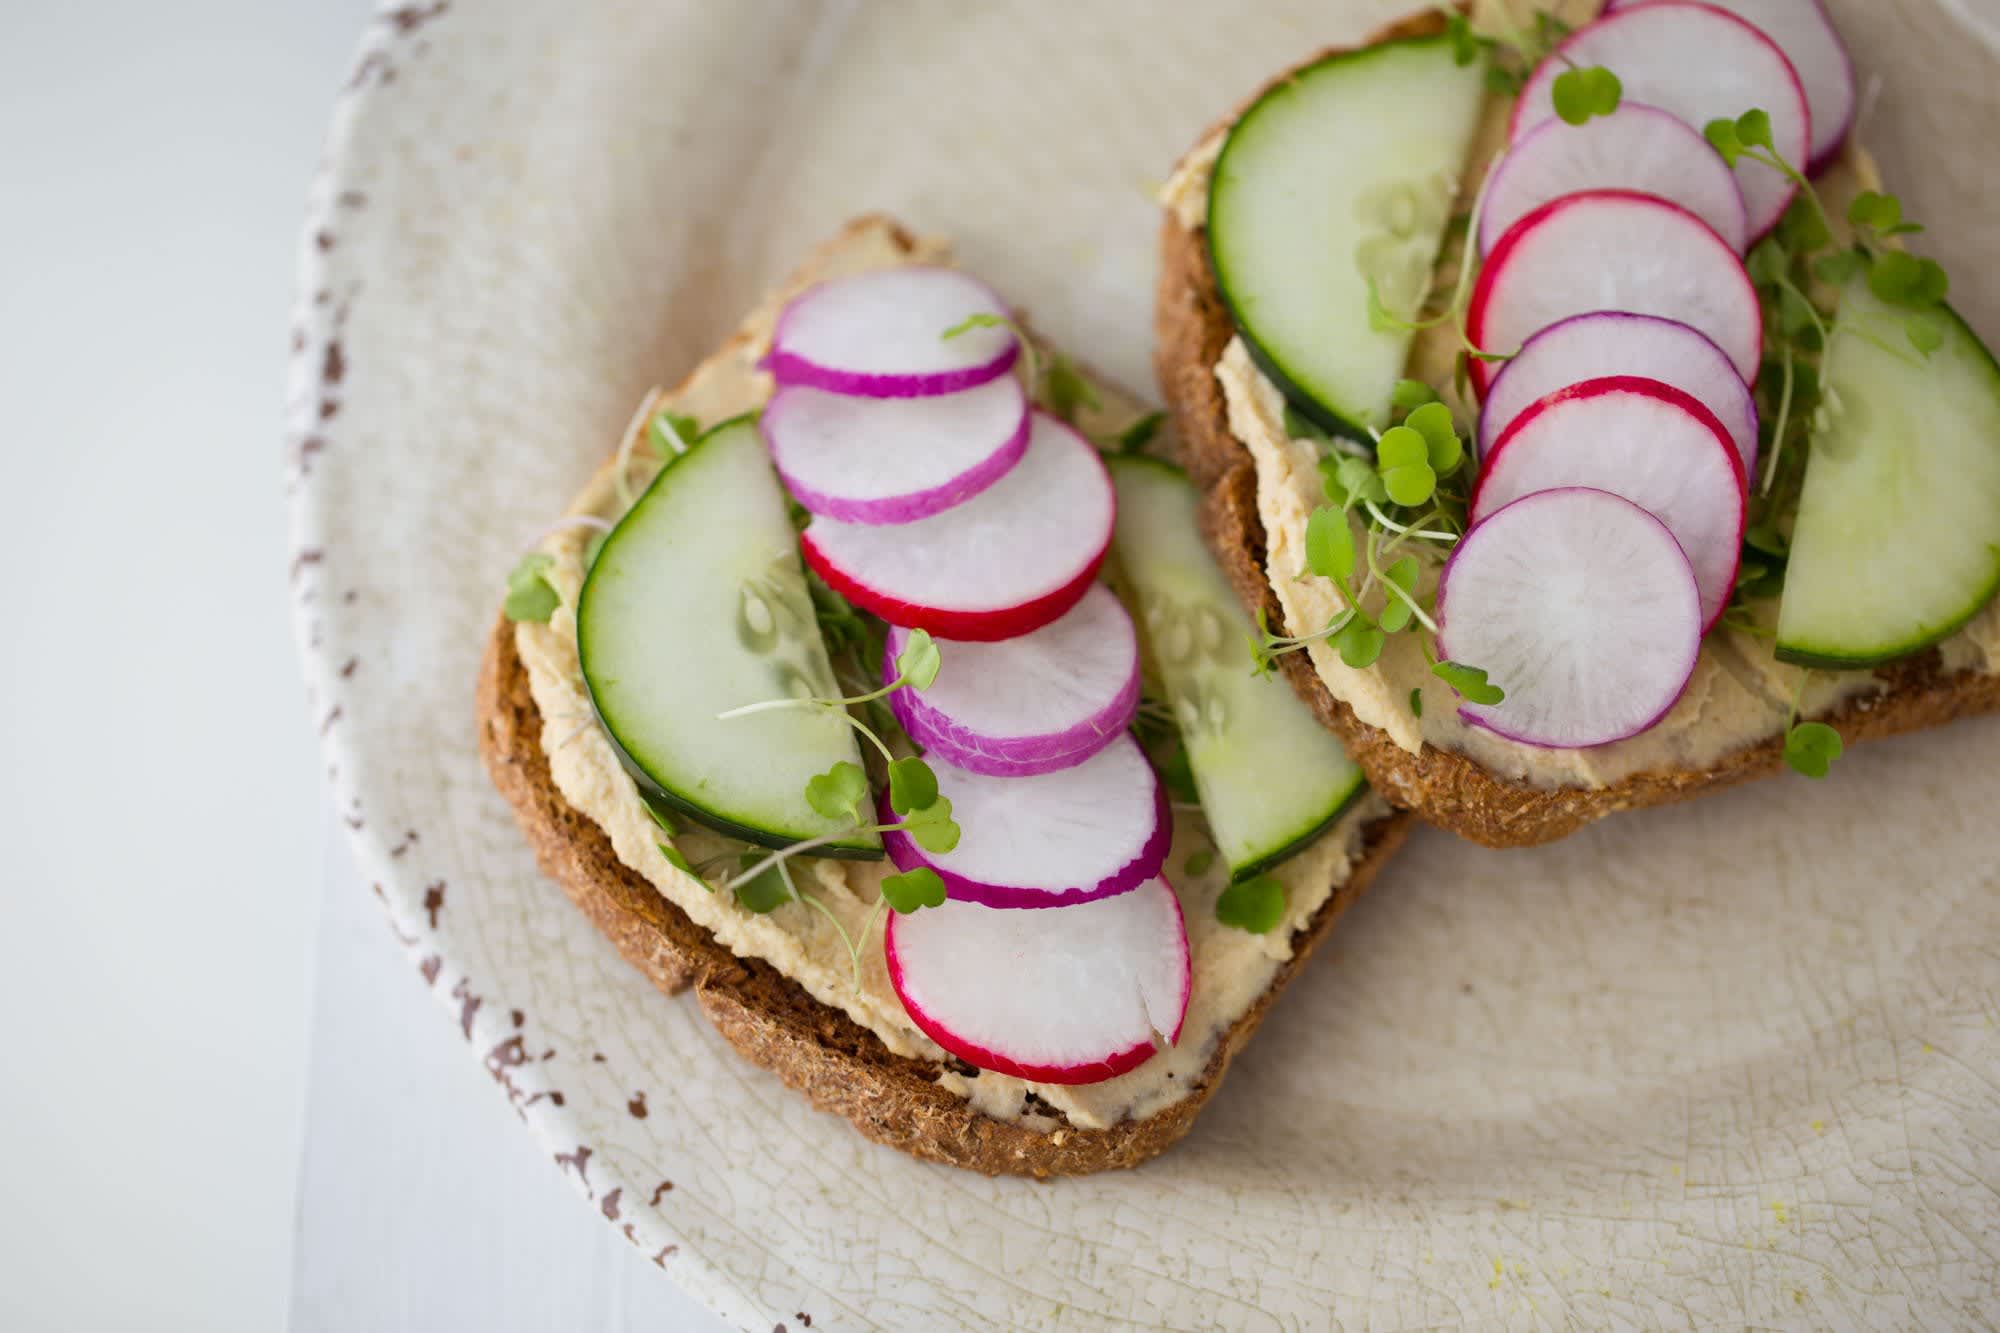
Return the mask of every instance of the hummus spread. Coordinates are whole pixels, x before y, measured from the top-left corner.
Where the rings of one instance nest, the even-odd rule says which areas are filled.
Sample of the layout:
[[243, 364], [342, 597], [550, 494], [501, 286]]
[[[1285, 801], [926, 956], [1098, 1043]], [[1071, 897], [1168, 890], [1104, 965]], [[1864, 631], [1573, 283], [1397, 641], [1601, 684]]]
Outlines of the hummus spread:
[[[1660, 722], [1638, 736], [1588, 749], [1541, 748], [1513, 741], [1459, 719], [1456, 694], [1431, 673], [1414, 634], [1393, 634], [1375, 665], [1350, 669], [1323, 640], [1306, 650], [1328, 692], [1413, 754], [1426, 744], [1463, 754], [1500, 777], [1549, 789], [1603, 787], [1645, 770], [1707, 768], [1729, 754], [1770, 737], [1785, 724], [1802, 670], [1776, 661], [1771, 634], [1721, 627], [1707, 637], [1687, 690]], [[1224, 395], [1230, 430], [1256, 465], [1258, 506], [1268, 543], [1267, 573], [1293, 635], [1326, 626], [1344, 607], [1331, 583], [1305, 570], [1304, 539], [1308, 517], [1324, 500], [1318, 465], [1322, 445], [1292, 437], [1286, 428], [1283, 395], [1256, 366], [1240, 336], [1229, 341], [1213, 371]], [[1226, 134], [1226, 126], [1188, 152], [1162, 190], [1161, 200], [1173, 218], [1190, 232], [1205, 225], [1209, 178]], [[1448, 323], [1418, 333], [1411, 350], [1408, 374], [1433, 386], [1465, 421], [1477, 410], [1452, 389], [1457, 333]], [[1945, 670], [2000, 671], [2000, 602], [1995, 602], [1939, 646]], [[1800, 701], [1801, 716], [1822, 715], [1850, 700], [1886, 688], [1876, 672], [1814, 670], [1807, 675]], [[1471, 158], [1459, 182], [1459, 208], [1468, 209], [1491, 160], [1504, 150], [1511, 97], [1489, 96]], [[1836, 221], [1853, 195], [1880, 185], [1880, 175], [1867, 152], [1851, 142], [1840, 160], [1816, 182]], [[1442, 555], [1429, 543], [1411, 543], [1426, 562], [1420, 591], [1433, 591]], [[1554, 5], [1575, 22], [1589, 19], [1594, 4]], [[1456, 277], [1455, 258], [1440, 260], [1438, 282], [1447, 289]], [[1766, 631], [1775, 623], [1775, 602], [1757, 608]], [[1412, 690], [1422, 694], [1421, 717], [1410, 708]]]
[[[1028, 1082], [955, 1063], [911, 1022], [889, 984], [879, 928], [859, 939], [890, 863], [801, 858], [793, 863], [799, 888], [826, 910], [791, 902], [758, 916], [671, 864], [660, 848], [663, 836], [592, 713], [579, 668], [574, 616], [592, 533], [580, 524], [557, 529], [540, 547], [556, 561], [548, 575], [563, 602], [548, 624], [520, 623], [515, 636], [543, 722], [542, 740], [557, 788], [569, 803], [605, 831], [619, 858], [734, 954], [766, 960], [818, 1000], [847, 1014], [898, 1055], [939, 1062], [938, 1082], [986, 1114], [1044, 1131], [1104, 1127], [1150, 1116], [1176, 1103], [1196, 1086], [1223, 1036], [1263, 993], [1291, 955], [1293, 937], [1349, 875], [1368, 823], [1389, 813], [1380, 798], [1368, 793], [1322, 839], [1275, 870], [1286, 891], [1286, 915], [1272, 932], [1258, 936], [1220, 925], [1213, 909], [1226, 880], [1219, 865], [1198, 876], [1185, 873], [1186, 858], [1209, 844], [1198, 816], [1177, 815], [1168, 868], [1186, 919], [1192, 963], [1192, 996], [1177, 1044], [1121, 1077], [1093, 1085], [1061, 1086]], [[772, 390], [770, 378], [758, 369], [777, 312], [793, 291], [775, 295], [676, 392], [653, 394], [628, 429], [628, 447], [589, 484], [567, 512], [615, 521], [659, 467], [643, 440], [646, 423], [661, 409], [693, 416], [705, 426], [760, 406]], [[904, 263], [944, 262], [945, 246], [928, 240], [906, 255], [881, 231], [868, 231], [824, 259], [817, 278]], [[1141, 405], [1100, 384], [1101, 409], [1083, 412], [1080, 424], [1092, 432], [1125, 425], [1142, 413]], [[694, 865], [736, 845], [691, 823], [671, 843]], [[858, 977], [847, 945], [829, 917], [861, 943]]]

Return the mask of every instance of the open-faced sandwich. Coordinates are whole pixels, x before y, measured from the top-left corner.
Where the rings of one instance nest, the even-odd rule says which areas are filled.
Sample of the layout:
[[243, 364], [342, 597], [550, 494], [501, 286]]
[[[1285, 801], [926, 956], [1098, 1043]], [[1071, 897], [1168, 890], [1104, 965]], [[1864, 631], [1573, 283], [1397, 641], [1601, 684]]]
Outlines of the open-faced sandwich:
[[1945, 273], [1903, 247], [1914, 226], [1854, 137], [1856, 82], [1841, 40], [1817, 0], [1618, 0], [1429, 11], [1283, 73], [1195, 145], [1167, 185], [1157, 306], [1157, 371], [1201, 490], [1205, 535], [1263, 630], [1263, 649], [1391, 801], [1468, 838], [1499, 847], [1547, 842], [1615, 810], [1679, 800], [1784, 766], [1819, 777], [1847, 742], [1933, 725], [2000, 705], [2000, 365], [1948, 303]]
[[1399, 841], [1404, 826], [1285, 684], [1254, 671], [1254, 627], [1196, 532], [1196, 498], [1156, 414], [1033, 342], [990, 288], [950, 266], [944, 247], [877, 217], [851, 223], [677, 388], [649, 396], [608, 463], [514, 571], [478, 686], [482, 751], [544, 868], [634, 963], [668, 993], [688, 988], [731, 1045], [870, 1137], [922, 1156], [987, 1172], [1070, 1174], [1139, 1163], [1182, 1135], [1278, 992]]

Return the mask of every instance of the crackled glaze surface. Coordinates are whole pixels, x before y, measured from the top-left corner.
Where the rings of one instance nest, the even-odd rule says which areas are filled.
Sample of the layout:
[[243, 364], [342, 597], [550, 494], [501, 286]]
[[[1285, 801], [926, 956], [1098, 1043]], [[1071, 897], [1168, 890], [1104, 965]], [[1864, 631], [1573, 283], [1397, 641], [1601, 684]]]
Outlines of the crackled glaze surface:
[[[611, 1225], [724, 1316], [750, 1327], [991, 1324], [1028, 1328], [1494, 1324], [1927, 1326], [1980, 1321], [2000, 1286], [2000, 885], [1990, 857], [2000, 722], [1869, 747], [1822, 786], [1779, 781], [1687, 808], [1622, 817], [1540, 852], [1488, 853], [1442, 836], [1418, 836], [1281, 1005], [1187, 1142], [1136, 1173], [1043, 1185], [968, 1177], [876, 1149], [731, 1055], [690, 1006], [652, 992], [538, 874], [476, 756], [470, 701], [479, 648], [513, 555], [588, 475], [647, 385], [678, 377], [813, 240], [869, 207], [957, 236], [963, 261], [1021, 299], [1053, 337], [1129, 383], [1146, 384], [1155, 184], [1209, 118], [1306, 48], [1356, 35], [1397, 6], [1349, 1], [1174, 14], [1129, 1], [1077, 7], [435, 2], [384, 10], [367, 35], [313, 192], [296, 329], [288, 460], [295, 612], [333, 794], [415, 975], [552, 1158]], [[1864, 71], [1887, 81], [1864, 132], [1954, 274], [1954, 298], [1978, 327], [2000, 335], [2000, 187], [1986, 149], [2000, 134], [1995, 55], [1950, 5], [1874, 6], [1837, 4]]]

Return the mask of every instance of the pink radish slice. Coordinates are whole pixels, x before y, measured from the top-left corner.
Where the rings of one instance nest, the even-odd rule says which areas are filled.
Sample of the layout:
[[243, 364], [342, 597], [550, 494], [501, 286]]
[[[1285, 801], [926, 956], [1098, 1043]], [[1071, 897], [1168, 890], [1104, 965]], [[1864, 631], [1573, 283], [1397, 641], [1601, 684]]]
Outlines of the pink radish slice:
[[1696, 576], [1701, 602], [1701, 630], [1709, 629], [1725, 608], [1737, 573], [1745, 518], [1746, 480], [1739, 454], [1722, 423], [1694, 397], [1667, 384], [1635, 376], [1614, 376], [1584, 381], [1543, 397], [1522, 412], [1498, 440], [1483, 465], [1470, 506], [1474, 524], [1523, 496], [1546, 490], [1585, 487], [1613, 493], [1642, 507], [1662, 522], [1680, 544]]
[[958, 393], [895, 399], [842, 395], [798, 384], [780, 388], [766, 406], [759, 421], [777, 469], [789, 490], [810, 512], [862, 524], [903, 523], [936, 514], [971, 498], [1006, 474], [1026, 452], [1030, 424], [1028, 400], [1017, 379], [1007, 375]]
[[[1739, 258], [1713, 230], [1685, 210], [1657, 198], [1626, 191], [1588, 191], [1554, 200], [1522, 218], [1499, 241], [1481, 269], [1468, 309], [1467, 332], [1474, 345], [1492, 353], [1513, 353], [1532, 335], [1572, 315], [1605, 309], [1655, 315], [1692, 325], [1725, 351], [1739, 376], [1749, 382], [1759, 366], [1762, 346], [1761, 312], [1755, 289]], [[1491, 364], [1474, 358], [1470, 365], [1474, 387], [1482, 401], [1496, 371]]]
[[1748, 246], [1747, 213], [1734, 173], [1701, 133], [1665, 111], [1626, 100], [1612, 115], [1594, 117], [1579, 127], [1553, 117], [1526, 132], [1495, 165], [1480, 214], [1480, 250], [1485, 254], [1517, 220], [1550, 200], [1585, 190], [1622, 188], [1658, 196], [1689, 210], [1709, 225], [1740, 255]]
[[973, 327], [948, 339], [943, 335], [976, 314], [1008, 316], [1007, 309], [990, 287], [956, 270], [938, 267], [905, 266], [873, 270], [821, 283], [793, 299], [778, 317], [766, 365], [780, 384], [803, 384], [837, 393], [877, 397], [906, 397], [958, 392], [1002, 376], [1012, 368], [1019, 351], [1014, 333], [1006, 327]]
[[[1516, 103], [1509, 138], [1518, 143], [1530, 129], [1555, 116], [1552, 94], [1553, 81], [1569, 67], [1607, 67], [1620, 79], [1624, 98], [1667, 111], [1699, 131], [1716, 118], [1735, 118], [1756, 107], [1768, 112], [1774, 144], [1785, 161], [1799, 167], [1809, 159], [1813, 132], [1806, 95], [1790, 60], [1759, 28], [1725, 10], [1687, 0], [1653, 0], [1602, 18], [1575, 31], [1538, 65]], [[1772, 167], [1746, 159], [1734, 169], [1747, 206], [1749, 232], [1753, 241], [1772, 228], [1791, 200], [1796, 188]]]
[[1112, 538], [1115, 500], [1109, 477], [1094, 446], [1054, 416], [1034, 411], [1028, 448], [1020, 463], [994, 484], [953, 509], [905, 524], [878, 527], [816, 517], [800, 537], [805, 562], [847, 600], [893, 624], [924, 629], [942, 638], [985, 642], [1025, 634], [1061, 616], [1088, 592]]
[[1460, 716], [1513, 740], [1544, 747], [1580, 748], [1616, 741], [1642, 732], [1664, 716], [1684, 690], [1699, 656], [1702, 620], [1695, 577], [1676, 539], [1658, 519], [1621, 497], [1584, 487], [1539, 491], [1500, 509], [1475, 525], [1457, 545], [1441, 576], [1437, 591], [1438, 650], [1445, 659], [1482, 669], [1506, 697], [1495, 705], [1461, 704]]
[[[1775, 43], [1792, 64], [1805, 91], [1812, 126], [1811, 173], [1817, 173], [1837, 155], [1851, 126], [1856, 103], [1856, 85], [1850, 56], [1820, 0], [1708, 0], [1718, 8], [1725, 9], [1753, 24]], [[1610, 0], [1606, 12], [1630, 9], [1642, 0]]]
[[1712, 340], [1686, 324], [1653, 316], [1616, 312], [1594, 312], [1564, 319], [1533, 335], [1493, 378], [1479, 419], [1478, 440], [1483, 455], [1521, 412], [1542, 396], [1581, 381], [1612, 375], [1638, 375], [1664, 382], [1690, 394], [1715, 414], [1729, 432], [1748, 473], [1754, 474], [1758, 447], [1758, 418], [1754, 397], [1725, 354]]
[[[1130, 616], [1109, 589], [1098, 583], [1069, 611], [1046, 626], [1021, 636], [993, 643], [940, 642], [943, 665], [934, 683], [925, 691], [899, 690], [888, 700], [903, 729], [930, 755], [974, 774], [1019, 778], [1078, 765], [1117, 739], [1133, 721], [1141, 692], [1137, 638]], [[891, 628], [882, 666], [885, 682], [896, 677], [895, 660], [909, 631]]]
[[[998, 777], [972, 773], [931, 756], [940, 794], [949, 800], [962, 837], [949, 853], [930, 853], [901, 831], [886, 832], [883, 841], [891, 859], [902, 871], [925, 865], [939, 873], [950, 897], [1002, 908], [1055, 908], [1129, 892], [1160, 871], [1171, 842], [1171, 819], [1165, 790], [1137, 741], [1122, 732], [1114, 742], [1078, 765], [1032, 776]], [[883, 823], [896, 821], [885, 792], [880, 808]]]
[[1086, 1084], [1108, 1079], [1140, 1066], [1156, 1052], [1155, 1034], [1170, 1043], [1179, 1039], [1191, 989], [1190, 953], [1179, 898], [1164, 879], [1152, 878], [1130, 893], [1053, 912], [1012, 912], [960, 901], [888, 917], [883, 942], [890, 981], [914, 1023], [946, 1051], [982, 1069], [1044, 1084]]

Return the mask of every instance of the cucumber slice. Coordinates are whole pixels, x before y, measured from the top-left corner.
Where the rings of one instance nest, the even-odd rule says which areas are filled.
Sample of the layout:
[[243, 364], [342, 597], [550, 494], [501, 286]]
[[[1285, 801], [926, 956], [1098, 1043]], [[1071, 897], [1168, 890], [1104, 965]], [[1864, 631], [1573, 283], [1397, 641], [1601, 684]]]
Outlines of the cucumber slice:
[[1424, 298], [1485, 98], [1485, 60], [1460, 66], [1446, 37], [1390, 41], [1328, 56], [1271, 87], [1235, 122], [1211, 177], [1207, 223], [1211, 261], [1222, 297], [1253, 358], [1302, 412], [1327, 429], [1366, 438], [1366, 428], [1386, 426], [1391, 393], [1407, 362], [1412, 332], [1372, 327], [1368, 278], [1373, 273], [1385, 307], [1399, 317], [1412, 316]]
[[[794, 695], [832, 696], [836, 692], [827, 653], [816, 622], [787, 505], [754, 420], [746, 415], [717, 425], [666, 466], [605, 541], [583, 588], [576, 616], [582, 672], [595, 710], [643, 792], [726, 834], [772, 848], [832, 833], [841, 826], [815, 812], [803, 796], [807, 779], [841, 761], [860, 762], [851, 727], [825, 709], [785, 709], [721, 721], [716, 714], [742, 705]], [[833, 841], [821, 854], [857, 858], [881, 856], [879, 837], [868, 833]]]
[[1864, 668], [1908, 656], [1937, 643], [1965, 624], [2000, 590], [2000, 364], [1954, 311], [1943, 306], [1922, 316], [1943, 340], [1928, 357], [1914, 349], [1905, 331], [1909, 313], [1887, 306], [1870, 292], [1864, 276], [1846, 285], [1822, 369], [1830, 410], [1813, 434], [1778, 616], [1777, 656], [1788, 663], [1835, 668]]
[[1123, 581], [1133, 597], [1151, 658], [1180, 725], [1200, 800], [1232, 879], [1243, 879], [1305, 846], [1341, 815], [1367, 785], [1360, 769], [1283, 680], [1256, 675], [1248, 642], [1254, 628], [1197, 533], [1195, 488], [1179, 470], [1156, 460], [1128, 456], [1109, 460], [1119, 503], [1114, 545]]

